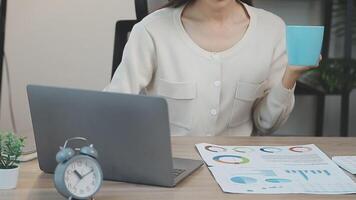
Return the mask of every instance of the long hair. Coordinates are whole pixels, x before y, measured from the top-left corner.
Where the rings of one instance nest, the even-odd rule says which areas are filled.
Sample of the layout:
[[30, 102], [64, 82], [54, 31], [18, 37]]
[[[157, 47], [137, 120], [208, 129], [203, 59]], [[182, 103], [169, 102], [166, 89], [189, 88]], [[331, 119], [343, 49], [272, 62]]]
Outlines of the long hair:
[[[171, 7], [176, 8], [188, 3], [192, 3], [196, 0], [169, 0], [169, 2], [163, 6], [163, 8], [166, 7]], [[236, 0], [236, 2], [240, 2], [240, 0]]]
[[169, 0], [169, 2], [163, 6], [166, 7], [171, 7], [176, 8], [181, 6], [187, 3], [191, 3], [195, 1], [196, 0]]

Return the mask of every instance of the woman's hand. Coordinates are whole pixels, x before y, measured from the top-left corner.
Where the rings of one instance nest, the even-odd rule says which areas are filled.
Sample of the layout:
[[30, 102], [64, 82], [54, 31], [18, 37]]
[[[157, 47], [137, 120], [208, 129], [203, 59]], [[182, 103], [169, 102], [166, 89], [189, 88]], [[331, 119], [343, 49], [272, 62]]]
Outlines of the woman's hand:
[[[299, 66], [288, 66], [283, 77], [282, 82], [283, 86], [288, 89], [292, 89], [296, 83], [296, 82], [305, 72], [318, 67], [319, 66], [305, 66], [307, 67]], [[320, 59], [319, 63], [322, 59], [322, 58], [320, 55]]]

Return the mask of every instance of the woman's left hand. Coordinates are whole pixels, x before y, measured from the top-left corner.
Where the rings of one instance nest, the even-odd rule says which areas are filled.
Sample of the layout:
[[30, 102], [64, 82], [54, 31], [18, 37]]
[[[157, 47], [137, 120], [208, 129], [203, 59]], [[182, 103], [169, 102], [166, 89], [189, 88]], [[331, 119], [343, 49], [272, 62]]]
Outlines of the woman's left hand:
[[[283, 78], [282, 83], [284, 87], [288, 89], [292, 89], [296, 83], [296, 82], [305, 72], [318, 67], [319, 66], [288, 66]], [[322, 59], [322, 56], [320, 56], [319, 64]]]

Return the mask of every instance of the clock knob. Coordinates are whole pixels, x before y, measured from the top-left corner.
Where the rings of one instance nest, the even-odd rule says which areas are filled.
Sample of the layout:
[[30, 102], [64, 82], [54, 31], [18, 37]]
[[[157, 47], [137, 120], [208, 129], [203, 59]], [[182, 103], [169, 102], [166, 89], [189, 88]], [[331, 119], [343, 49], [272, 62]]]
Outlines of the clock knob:
[[96, 159], [97, 159], [98, 155], [97, 150], [93, 147], [92, 143], [90, 146], [86, 146], [81, 148], [80, 150], [80, 154], [85, 155], [91, 156], [92, 157]]
[[62, 163], [68, 160], [74, 156], [75, 154], [74, 150], [70, 148], [61, 148], [61, 149], [56, 155], [56, 160], [58, 163]]

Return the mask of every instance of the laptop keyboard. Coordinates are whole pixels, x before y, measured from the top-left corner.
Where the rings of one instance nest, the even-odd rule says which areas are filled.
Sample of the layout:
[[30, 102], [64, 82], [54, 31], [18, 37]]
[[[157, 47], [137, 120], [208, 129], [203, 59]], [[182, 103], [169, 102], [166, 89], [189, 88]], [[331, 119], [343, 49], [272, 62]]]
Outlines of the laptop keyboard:
[[183, 169], [174, 169], [173, 168], [172, 173], [174, 176], [175, 177], [177, 177], [184, 172], [186, 171]]

